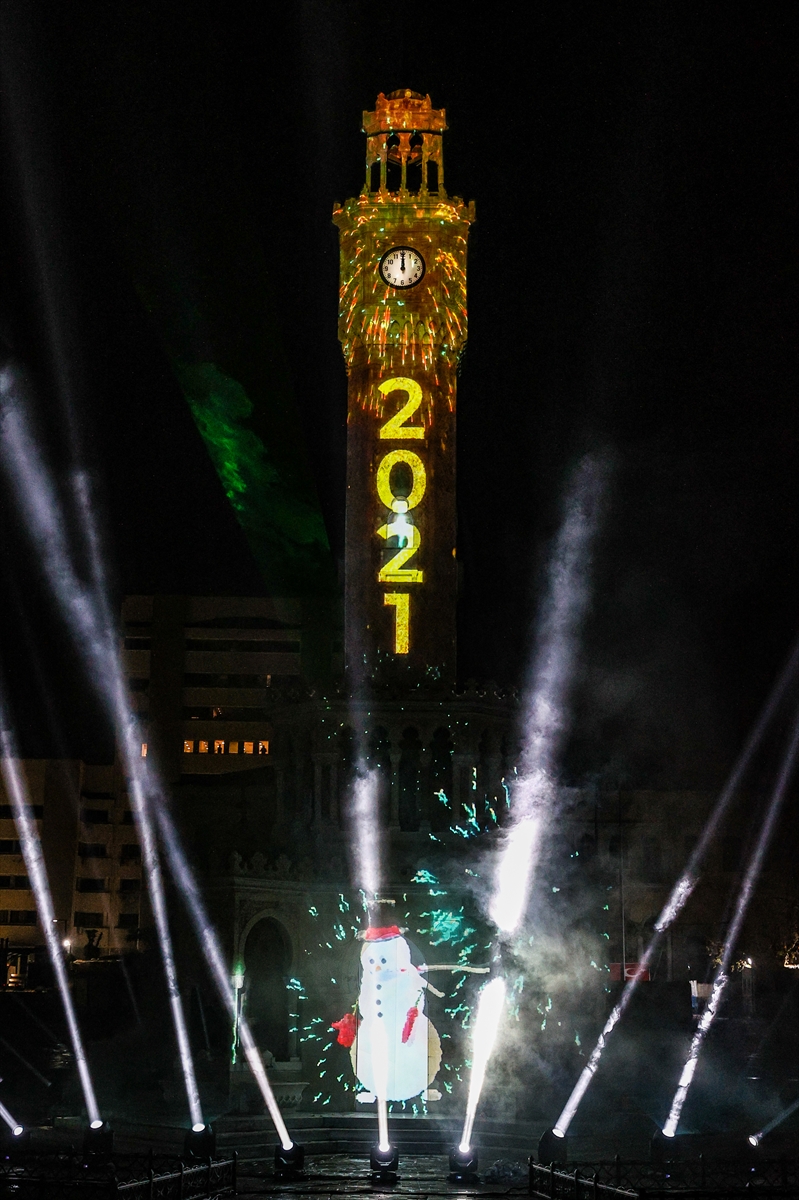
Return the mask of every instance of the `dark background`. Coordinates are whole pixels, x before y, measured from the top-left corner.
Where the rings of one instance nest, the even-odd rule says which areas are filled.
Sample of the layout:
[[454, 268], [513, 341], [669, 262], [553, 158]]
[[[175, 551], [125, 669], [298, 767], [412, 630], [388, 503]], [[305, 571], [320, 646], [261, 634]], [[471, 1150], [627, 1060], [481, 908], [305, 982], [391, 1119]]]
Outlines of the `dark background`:
[[[331, 206], [361, 189], [365, 147], [359, 117], [379, 92], [409, 85], [449, 111], [445, 150], [448, 190], [478, 204], [469, 257], [469, 340], [459, 386], [459, 555], [465, 567], [458, 625], [461, 675], [513, 685], [523, 679], [542, 571], [568, 469], [587, 448], [606, 448], [615, 460], [610, 508], [596, 560], [595, 601], [582, 658], [568, 772], [623, 784], [709, 786], [720, 778], [795, 634], [799, 579], [796, 378], [796, 6], [515, 4], [474, 6], [434, 3], [410, 9], [351, 2], [33, 5], [7, 0], [2, 12], [3, 100], [2, 326], [4, 339], [34, 381], [40, 435], [57, 470], [81, 460], [93, 471], [117, 595], [138, 591], [256, 592], [265, 587], [217, 479], [167, 358], [176, 341], [262, 381], [257, 400], [273, 436], [272, 452], [304, 457], [324, 514], [337, 567], [343, 546], [346, 380], [336, 335], [338, 256]], [[4, 600], [0, 642], [25, 752], [104, 754], [108, 744], [5, 497], [1, 533]]]

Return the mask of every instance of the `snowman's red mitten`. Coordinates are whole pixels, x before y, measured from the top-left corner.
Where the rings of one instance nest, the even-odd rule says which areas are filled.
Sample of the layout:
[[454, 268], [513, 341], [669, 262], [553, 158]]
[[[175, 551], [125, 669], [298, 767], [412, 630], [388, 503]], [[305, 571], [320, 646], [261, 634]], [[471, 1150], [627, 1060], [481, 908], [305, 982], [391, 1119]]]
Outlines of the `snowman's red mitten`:
[[348, 1012], [338, 1021], [332, 1023], [331, 1028], [338, 1030], [337, 1042], [347, 1048], [351, 1047], [355, 1039], [360, 1019], [352, 1012]]
[[412, 1006], [408, 1011], [402, 1033], [401, 1040], [404, 1045], [409, 1039], [415, 1022], [418, 1015], [419, 1011], [417, 1006]]

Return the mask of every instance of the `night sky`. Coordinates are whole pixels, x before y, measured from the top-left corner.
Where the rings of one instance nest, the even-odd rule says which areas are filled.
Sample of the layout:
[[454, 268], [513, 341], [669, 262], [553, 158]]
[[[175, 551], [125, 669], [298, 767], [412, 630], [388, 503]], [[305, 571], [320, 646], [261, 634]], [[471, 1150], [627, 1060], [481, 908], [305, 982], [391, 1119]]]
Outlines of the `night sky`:
[[[5, 0], [0, 33], [3, 60], [2, 333], [10, 352], [30, 373], [40, 434], [57, 471], [79, 460], [93, 472], [116, 592], [258, 592], [267, 587], [224, 494], [171, 365], [175, 358], [216, 363], [247, 386], [263, 441], [309, 504], [320, 503], [331, 546], [330, 578], [341, 570], [344, 518], [346, 379], [336, 334], [338, 259], [331, 209], [362, 186], [365, 143], [359, 120], [380, 91], [412, 87], [448, 109], [447, 189], [478, 206], [469, 259], [469, 340], [459, 384], [459, 553], [464, 569], [459, 628], [460, 675], [512, 685], [523, 679], [543, 567], [569, 469], [586, 450], [600, 448], [613, 459], [612, 494], [595, 564], [595, 600], [581, 660], [568, 774], [635, 786], [711, 786], [721, 777], [799, 625], [799, 473], [797, 469], [797, 7], [792, 4], [387, 6], [350, 2], [35, 5]], [[27, 752], [103, 754], [104, 735], [4, 495], [0, 648]]]

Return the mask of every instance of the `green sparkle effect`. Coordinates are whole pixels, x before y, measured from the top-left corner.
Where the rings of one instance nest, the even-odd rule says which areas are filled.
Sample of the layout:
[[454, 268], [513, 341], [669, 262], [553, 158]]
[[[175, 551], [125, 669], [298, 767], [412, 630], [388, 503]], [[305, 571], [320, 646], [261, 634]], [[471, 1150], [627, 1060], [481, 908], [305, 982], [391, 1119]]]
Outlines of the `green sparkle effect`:
[[292, 467], [293, 451], [282, 445], [268, 447], [252, 428], [255, 406], [242, 384], [211, 362], [192, 364], [175, 362], [175, 369], [182, 389], [225, 492], [266, 581], [291, 588], [296, 595], [327, 589], [329, 566], [329, 544], [320, 509]]

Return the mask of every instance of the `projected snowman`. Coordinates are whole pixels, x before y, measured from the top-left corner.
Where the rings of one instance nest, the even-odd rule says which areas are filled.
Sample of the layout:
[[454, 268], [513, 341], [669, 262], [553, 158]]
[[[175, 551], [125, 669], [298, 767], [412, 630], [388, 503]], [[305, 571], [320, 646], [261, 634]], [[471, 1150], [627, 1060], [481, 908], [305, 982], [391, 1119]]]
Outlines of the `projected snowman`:
[[369, 1103], [375, 1100], [402, 1101], [420, 1097], [427, 1101], [439, 1100], [442, 1094], [433, 1086], [441, 1061], [441, 1045], [438, 1033], [425, 1013], [425, 990], [440, 997], [444, 994], [432, 986], [422, 974], [427, 968], [412, 965], [410, 945], [403, 935], [406, 931], [395, 925], [372, 926], [357, 936], [365, 942], [361, 951], [361, 985], [356, 1009], [331, 1026], [338, 1031], [338, 1042], [349, 1048], [354, 1072], [364, 1089], [356, 1097], [360, 1103]]

